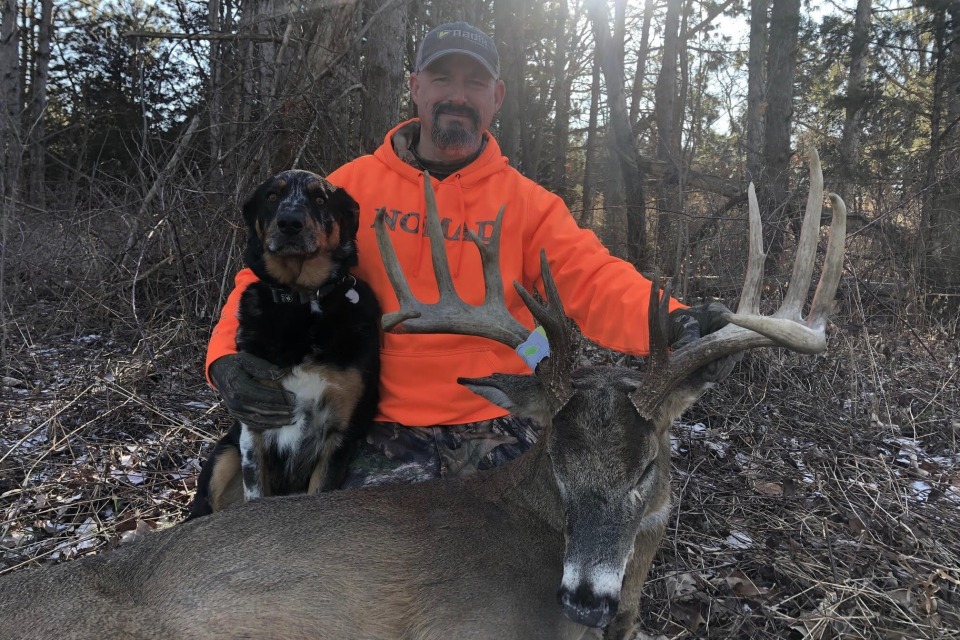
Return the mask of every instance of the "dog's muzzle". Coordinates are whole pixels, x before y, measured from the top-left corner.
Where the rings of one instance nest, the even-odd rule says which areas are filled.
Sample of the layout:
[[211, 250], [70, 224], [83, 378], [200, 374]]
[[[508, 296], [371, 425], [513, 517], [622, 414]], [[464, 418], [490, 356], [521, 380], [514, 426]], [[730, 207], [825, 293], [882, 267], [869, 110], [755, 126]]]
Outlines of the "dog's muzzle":
[[275, 255], [286, 256], [308, 254], [314, 254], [318, 249], [317, 239], [313, 229], [314, 225], [308, 224], [309, 218], [309, 213], [301, 207], [283, 207], [278, 211], [273, 223], [268, 229], [265, 243], [268, 250]]

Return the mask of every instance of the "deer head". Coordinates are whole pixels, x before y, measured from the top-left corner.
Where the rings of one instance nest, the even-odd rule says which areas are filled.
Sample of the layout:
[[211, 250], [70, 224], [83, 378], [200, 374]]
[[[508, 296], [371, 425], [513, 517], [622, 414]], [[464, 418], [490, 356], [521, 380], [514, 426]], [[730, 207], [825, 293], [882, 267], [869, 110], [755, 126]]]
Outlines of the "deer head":
[[[814, 265], [823, 193], [819, 159], [815, 151], [810, 156], [811, 188], [791, 282], [781, 308], [771, 317], [760, 316], [759, 306], [764, 257], [759, 210], [753, 185], [749, 187], [750, 255], [738, 312], [727, 315], [729, 325], [671, 354], [668, 342], [669, 285], [661, 296], [655, 281], [648, 309], [637, 310], [638, 320], [649, 322], [650, 362], [646, 373], [624, 367], [578, 367], [574, 364], [579, 336], [574, 323], [566, 316], [544, 251], [540, 251], [543, 303], [515, 281], [513, 286], [539, 324], [545, 328], [552, 353], [529, 375], [500, 374], [457, 381], [511, 413], [534, 417], [547, 427], [542, 446], [561, 507], [566, 550], [558, 598], [568, 617], [587, 626], [606, 627], [616, 615], [626, 583], [634, 584], [638, 593], [665, 527], [670, 497], [670, 424], [712, 384], [703, 374], [703, 367], [714, 360], [756, 347], [779, 346], [805, 353], [818, 353], [825, 348], [825, 322], [839, 281], [843, 257], [846, 209], [838, 196], [832, 194], [833, 220], [824, 267], [808, 317], [801, 315]], [[481, 254], [485, 281], [485, 301], [479, 306], [466, 304], [455, 291], [446, 258], [434, 193], [429, 178], [425, 179], [427, 229], [440, 296], [436, 303], [426, 304], [413, 297], [384, 226], [384, 210], [379, 211], [374, 226], [386, 270], [400, 302], [400, 310], [384, 315], [384, 329], [421, 333], [451, 333], [482, 336], [516, 348], [531, 332], [507, 312], [498, 261], [502, 206], [488, 244], [469, 233]]]

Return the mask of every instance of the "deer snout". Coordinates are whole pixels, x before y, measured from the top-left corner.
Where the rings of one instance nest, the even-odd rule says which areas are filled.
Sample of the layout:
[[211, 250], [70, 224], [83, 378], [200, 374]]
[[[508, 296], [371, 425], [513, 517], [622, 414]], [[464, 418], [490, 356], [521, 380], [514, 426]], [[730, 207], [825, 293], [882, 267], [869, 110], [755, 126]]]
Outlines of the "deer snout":
[[585, 584], [581, 584], [576, 590], [572, 591], [563, 586], [558, 592], [558, 599], [567, 617], [576, 622], [585, 626], [600, 628], [608, 626], [618, 611], [619, 599], [610, 596], [597, 594]]

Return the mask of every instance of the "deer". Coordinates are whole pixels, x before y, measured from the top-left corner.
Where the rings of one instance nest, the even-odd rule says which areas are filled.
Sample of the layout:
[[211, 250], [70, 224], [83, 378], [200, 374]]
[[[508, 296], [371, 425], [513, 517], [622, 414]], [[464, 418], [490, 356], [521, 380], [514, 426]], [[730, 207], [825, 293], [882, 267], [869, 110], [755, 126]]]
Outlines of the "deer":
[[[725, 327], [671, 353], [667, 341], [669, 287], [654, 286], [649, 302], [650, 362], [647, 373], [621, 366], [574, 366], [578, 334], [566, 316], [545, 254], [541, 253], [542, 300], [515, 282], [516, 289], [548, 337], [551, 352], [530, 375], [500, 374], [459, 382], [507, 410], [538, 418], [546, 429], [537, 444], [514, 462], [465, 478], [254, 500], [156, 533], [112, 551], [66, 563], [0, 575], [0, 638], [178, 638], [237, 637], [411, 640], [574, 639], [601, 635], [608, 640], [634, 637], [643, 584], [667, 527], [671, 499], [669, 430], [672, 422], [712, 384], [702, 373], [709, 362], [753, 348], [781, 347], [812, 355], [826, 349], [826, 324], [842, 269], [846, 212], [842, 199], [831, 193], [833, 216], [821, 276], [806, 318], [803, 314], [817, 251], [824, 182], [815, 150], [810, 155], [811, 187], [791, 281], [780, 308], [770, 317], [759, 312], [764, 257], [759, 210], [753, 184], [749, 188], [749, 259], [740, 303]], [[428, 231], [440, 300], [430, 304], [413, 299], [383, 226], [383, 212], [377, 215], [378, 242], [401, 308], [384, 316], [384, 330], [470, 333], [516, 346], [530, 331], [506, 312], [497, 264], [501, 210], [490, 241], [472, 238], [483, 258], [486, 298], [480, 308], [466, 304], [456, 295], [445, 259], [436, 204], [429, 179], [425, 183]]]

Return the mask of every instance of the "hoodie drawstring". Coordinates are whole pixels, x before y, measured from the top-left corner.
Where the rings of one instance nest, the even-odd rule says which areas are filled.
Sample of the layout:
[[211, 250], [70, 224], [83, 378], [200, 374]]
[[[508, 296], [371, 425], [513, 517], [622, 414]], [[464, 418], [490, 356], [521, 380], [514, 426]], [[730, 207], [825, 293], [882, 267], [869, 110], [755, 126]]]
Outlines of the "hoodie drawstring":
[[[454, 175], [458, 194], [459, 216], [461, 226], [459, 234], [459, 240], [456, 244], [456, 252], [452, 274], [454, 278], [458, 277], [462, 269], [463, 257], [465, 252], [464, 248], [464, 244], [467, 240], [467, 232], [468, 228], [467, 215], [461, 179], [461, 175], [459, 172]], [[457, 221], [453, 220], [451, 226]]]

